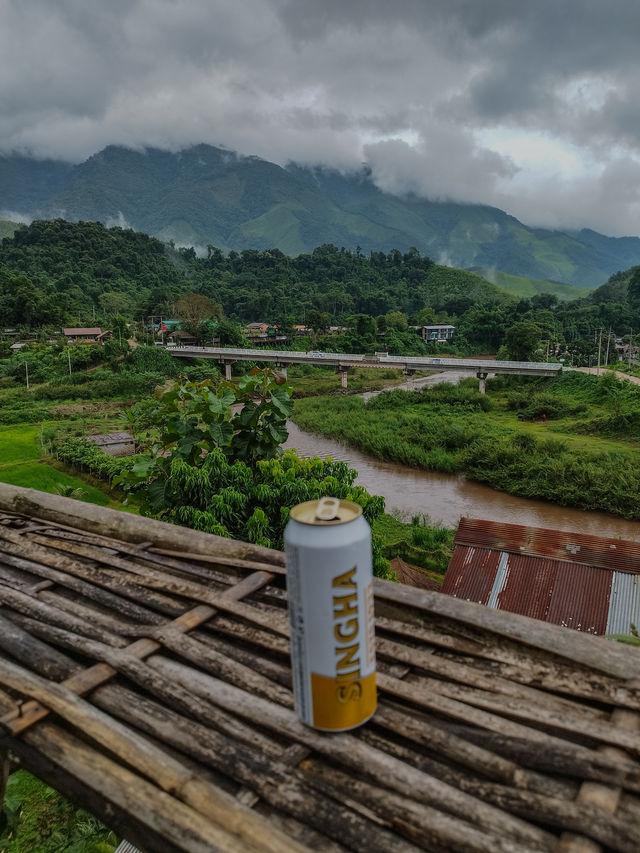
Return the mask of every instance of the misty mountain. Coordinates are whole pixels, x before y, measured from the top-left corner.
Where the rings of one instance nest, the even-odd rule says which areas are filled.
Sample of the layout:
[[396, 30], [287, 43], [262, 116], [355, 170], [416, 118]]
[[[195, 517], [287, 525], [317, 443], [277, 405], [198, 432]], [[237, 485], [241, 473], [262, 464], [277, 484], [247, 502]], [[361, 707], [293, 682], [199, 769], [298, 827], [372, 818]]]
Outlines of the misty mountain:
[[399, 250], [405, 252], [412, 246], [441, 264], [497, 270], [514, 275], [588, 287], [598, 286], [614, 272], [640, 263], [640, 239], [636, 237], [612, 238], [590, 230], [564, 232], [528, 227], [501, 210], [489, 206], [430, 201], [416, 196], [397, 197], [376, 188], [366, 167], [347, 175], [329, 169], [291, 164], [284, 168], [264, 160], [203, 144], [175, 153], [150, 148], [138, 151], [111, 145], [78, 165], [11, 155], [0, 157], [0, 215], [39, 218], [63, 217], [71, 221], [91, 221], [124, 225], [179, 245], [214, 246], [227, 250], [278, 248], [288, 255], [296, 255], [328, 243], [363, 252]]

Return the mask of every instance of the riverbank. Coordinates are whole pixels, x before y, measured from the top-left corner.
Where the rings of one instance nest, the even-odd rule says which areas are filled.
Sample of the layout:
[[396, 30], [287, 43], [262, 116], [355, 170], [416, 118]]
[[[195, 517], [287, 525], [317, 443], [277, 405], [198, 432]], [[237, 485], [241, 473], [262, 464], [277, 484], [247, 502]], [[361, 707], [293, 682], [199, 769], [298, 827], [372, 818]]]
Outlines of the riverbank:
[[295, 423], [289, 422], [289, 439], [284, 447], [295, 449], [303, 456], [329, 456], [358, 470], [357, 484], [385, 498], [386, 511], [406, 520], [416, 514], [429, 517], [431, 525], [437, 525], [454, 530], [462, 517], [481, 518], [536, 527], [582, 532], [640, 542], [640, 526], [637, 522], [596, 511], [587, 512], [570, 507], [565, 507], [549, 502], [516, 496], [496, 490], [458, 474], [453, 475], [380, 460], [366, 454], [343, 442], [301, 430]]
[[487, 395], [478, 394], [475, 381], [464, 381], [458, 386], [441, 384], [416, 393], [389, 391], [365, 403], [359, 398], [336, 400], [329, 398], [296, 401], [293, 419], [299, 428], [345, 442], [378, 459], [465, 477], [510, 494], [547, 501], [563, 506], [607, 512], [628, 519], [640, 519], [640, 446], [637, 423], [640, 419], [640, 390], [609, 377], [596, 378], [573, 372], [557, 379], [519, 382], [499, 380], [490, 381]]

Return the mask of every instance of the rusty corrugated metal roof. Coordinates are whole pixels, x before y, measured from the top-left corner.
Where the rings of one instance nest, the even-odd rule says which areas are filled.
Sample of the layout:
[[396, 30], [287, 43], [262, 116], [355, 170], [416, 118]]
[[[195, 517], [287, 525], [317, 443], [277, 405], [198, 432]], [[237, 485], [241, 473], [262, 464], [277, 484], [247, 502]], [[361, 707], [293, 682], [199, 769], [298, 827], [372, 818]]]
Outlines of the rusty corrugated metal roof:
[[627, 633], [631, 625], [640, 623], [640, 544], [616, 539], [474, 519], [463, 518], [456, 534], [454, 553], [442, 587], [444, 593], [485, 604], [490, 607], [517, 613], [594, 634]]
[[488, 601], [493, 585], [500, 558], [500, 553], [480, 548], [466, 548], [456, 547], [446, 573], [442, 591], [457, 597], [463, 598], [486, 605]]
[[500, 550], [585, 564], [619, 571], [640, 572], [640, 543], [579, 533], [467, 518], [462, 518], [455, 539], [455, 543]]
[[[518, 613], [547, 621], [547, 616], [560, 564], [556, 561], [544, 560], [537, 560], [524, 556], [512, 554], [505, 554], [508, 560], [508, 572], [506, 580], [498, 595], [496, 606], [500, 609]], [[529, 594], [526, 598], [519, 593], [522, 588], [529, 589]]]
[[97, 434], [86, 436], [86, 440], [90, 441], [100, 446], [121, 443], [133, 443], [134, 439], [132, 434], [128, 432], [114, 432], [116, 433], [101, 434]]

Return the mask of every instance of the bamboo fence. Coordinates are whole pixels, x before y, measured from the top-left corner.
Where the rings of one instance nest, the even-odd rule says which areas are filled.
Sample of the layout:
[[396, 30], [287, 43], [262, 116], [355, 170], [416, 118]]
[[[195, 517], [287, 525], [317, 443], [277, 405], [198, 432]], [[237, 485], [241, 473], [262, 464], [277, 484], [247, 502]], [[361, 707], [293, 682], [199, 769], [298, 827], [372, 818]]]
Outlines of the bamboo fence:
[[640, 851], [640, 650], [432, 592], [381, 581], [375, 582], [379, 707], [371, 722], [352, 732], [330, 735], [303, 726], [295, 716], [291, 694], [284, 558], [281, 553], [17, 487], [0, 485], [0, 789], [9, 756], [104, 820], [115, 831], [147, 853], [194, 851], [294, 853], [311, 850], [368, 853], [413, 853], [426, 850], [495, 853], [618, 851]]

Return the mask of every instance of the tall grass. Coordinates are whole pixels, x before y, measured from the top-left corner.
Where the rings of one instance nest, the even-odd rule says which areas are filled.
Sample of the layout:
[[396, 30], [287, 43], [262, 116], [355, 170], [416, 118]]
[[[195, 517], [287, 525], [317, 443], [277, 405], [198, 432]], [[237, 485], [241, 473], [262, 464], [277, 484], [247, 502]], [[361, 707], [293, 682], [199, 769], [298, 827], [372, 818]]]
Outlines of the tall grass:
[[[375, 457], [416, 467], [451, 473], [463, 472], [467, 477], [509, 493], [589, 510], [601, 510], [629, 518], [640, 518], [640, 452], [626, 441], [612, 452], [607, 443], [582, 441], [579, 447], [569, 436], [575, 424], [575, 411], [591, 399], [590, 410], [599, 412], [598, 428], [613, 436], [627, 422], [633, 435], [640, 426], [640, 393], [612, 382], [578, 373], [550, 381], [521, 384], [520, 389], [502, 385], [492, 397], [479, 395], [470, 385], [440, 385], [423, 392], [387, 392], [365, 404], [360, 398], [339, 399], [325, 398], [297, 401], [293, 417], [299, 427], [345, 441]], [[566, 439], [559, 433], [541, 435], [506, 413], [513, 410], [513, 394], [527, 393], [529, 407], [543, 405], [557, 413], [561, 426], [565, 417]]]

